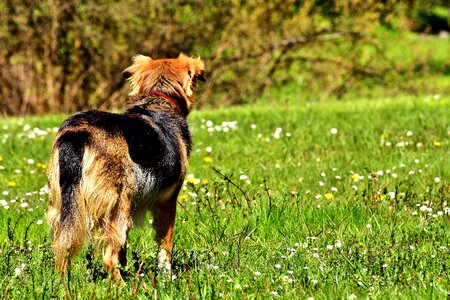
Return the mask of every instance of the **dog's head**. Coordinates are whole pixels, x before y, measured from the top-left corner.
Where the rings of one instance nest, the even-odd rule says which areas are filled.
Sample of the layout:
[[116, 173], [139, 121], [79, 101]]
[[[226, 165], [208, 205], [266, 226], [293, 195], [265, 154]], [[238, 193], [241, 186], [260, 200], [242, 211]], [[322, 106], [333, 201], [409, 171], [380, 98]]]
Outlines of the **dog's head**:
[[173, 99], [180, 101], [184, 101], [188, 112], [191, 110], [194, 101], [193, 92], [196, 86], [196, 80], [204, 81], [204, 64], [201, 59], [189, 57], [181, 53], [176, 59], [160, 59], [154, 60], [147, 56], [142, 55], [138, 55], [133, 58], [133, 64], [122, 72], [122, 76], [131, 82], [131, 89], [130, 96], [143, 95], [147, 93], [156, 92], [162, 93]]

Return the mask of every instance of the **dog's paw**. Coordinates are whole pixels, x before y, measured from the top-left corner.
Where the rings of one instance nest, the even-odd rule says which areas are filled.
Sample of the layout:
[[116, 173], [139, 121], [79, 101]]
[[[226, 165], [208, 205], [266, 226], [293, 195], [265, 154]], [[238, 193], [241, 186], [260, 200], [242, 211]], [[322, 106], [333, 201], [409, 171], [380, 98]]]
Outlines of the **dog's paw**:
[[169, 261], [168, 263], [168, 254], [166, 250], [165, 249], [161, 249], [158, 253], [157, 258], [157, 267], [166, 271], [171, 271], [171, 265]]

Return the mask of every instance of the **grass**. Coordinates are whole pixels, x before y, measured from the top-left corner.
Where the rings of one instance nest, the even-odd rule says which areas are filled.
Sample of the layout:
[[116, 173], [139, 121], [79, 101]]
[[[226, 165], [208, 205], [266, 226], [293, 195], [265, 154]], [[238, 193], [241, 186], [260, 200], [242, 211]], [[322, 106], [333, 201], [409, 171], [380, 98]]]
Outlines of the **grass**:
[[284, 104], [280, 107], [253, 106], [194, 112], [189, 118], [194, 138], [194, 145], [186, 187], [180, 194], [175, 236], [173, 281], [168, 275], [158, 273], [153, 264], [156, 251], [150, 226], [133, 229], [130, 235], [126, 286], [111, 285], [101, 266], [101, 257], [88, 244], [72, 263], [70, 278], [61, 279], [53, 270], [53, 263], [44, 215], [47, 204], [45, 165], [49, 156], [55, 129], [65, 116], [10, 118], [0, 120], [0, 240], [0, 277], [2, 298], [78, 298], [241, 299], [293, 298], [297, 299], [354, 298], [447, 298], [449, 294], [450, 242], [449, 220], [450, 166], [450, 97], [402, 98], [340, 102]]

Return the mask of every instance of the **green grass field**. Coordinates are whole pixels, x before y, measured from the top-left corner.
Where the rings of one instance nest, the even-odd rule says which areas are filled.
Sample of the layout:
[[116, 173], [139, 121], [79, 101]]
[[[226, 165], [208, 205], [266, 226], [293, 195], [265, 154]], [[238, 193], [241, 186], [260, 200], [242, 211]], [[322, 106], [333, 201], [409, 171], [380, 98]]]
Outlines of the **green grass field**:
[[55, 131], [65, 116], [50, 117], [8, 118], [0, 120], [0, 283], [2, 299], [49, 298], [184, 299], [293, 299], [324, 298], [443, 299], [450, 295], [450, 206], [450, 98], [437, 96], [401, 98], [339, 102], [284, 104], [280, 107], [253, 106], [195, 112], [189, 117], [194, 141], [186, 187], [180, 194], [176, 226], [172, 276], [158, 273], [154, 266], [156, 251], [150, 225], [133, 229], [130, 238], [125, 286], [111, 284], [101, 267], [101, 254], [87, 245], [71, 264], [70, 278], [61, 279], [54, 271], [45, 214], [48, 198], [46, 187], [45, 169]]

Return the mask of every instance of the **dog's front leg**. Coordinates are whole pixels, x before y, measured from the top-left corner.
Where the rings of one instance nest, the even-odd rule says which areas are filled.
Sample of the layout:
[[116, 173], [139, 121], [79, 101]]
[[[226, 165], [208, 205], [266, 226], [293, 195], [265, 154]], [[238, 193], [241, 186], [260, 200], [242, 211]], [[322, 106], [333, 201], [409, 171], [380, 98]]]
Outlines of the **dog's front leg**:
[[156, 231], [155, 240], [158, 246], [158, 267], [171, 271], [171, 262], [172, 244], [174, 225], [176, 213], [176, 201], [178, 193], [175, 193], [176, 195], [167, 200], [162, 203], [158, 203], [152, 208], [153, 220], [153, 227]]

